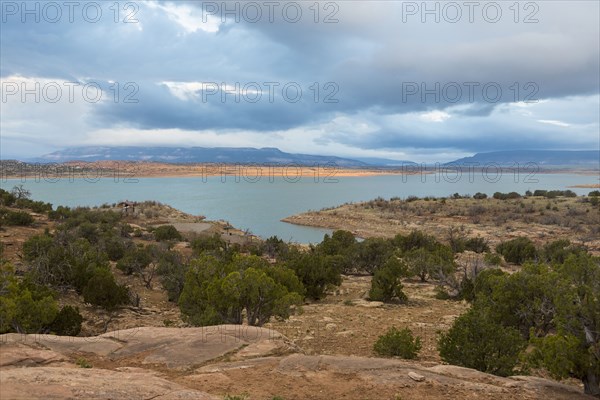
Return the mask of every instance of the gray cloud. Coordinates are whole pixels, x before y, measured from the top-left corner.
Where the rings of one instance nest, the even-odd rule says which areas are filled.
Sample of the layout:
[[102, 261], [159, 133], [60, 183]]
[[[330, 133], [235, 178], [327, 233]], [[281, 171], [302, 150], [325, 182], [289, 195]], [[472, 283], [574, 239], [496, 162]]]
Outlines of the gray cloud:
[[[539, 2], [538, 24], [515, 23], [507, 5], [500, 23], [491, 24], [476, 13], [475, 23], [462, 20], [454, 25], [445, 21], [421, 23], [419, 14], [402, 21], [403, 2], [339, 2], [335, 16], [340, 22], [327, 24], [322, 21], [334, 9], [321, 9], [317, 24], [309, 3], [303, 3], [303, 16], [298, 23], [288, 23], [276, 12], [274, 24], [264, 18], [258, 23], [228, 21], [215, 32], [188, 25], [199, 21], [201, 3], [187, 2], [139, 3], [138, 24], [114, 23], [109, 4], [104, 5], [104, 19], [93, 24], [76, 17], [75, 23], [22, 23], [19, 18], [8, 17], [2, 25], [0, 75], [4, 81], [15, 76], [99, 83], [109, 96], [114, 82], [134, 82], [139, 88], [137, 104], [107, 101], [85, 107], [83, 116], [79, 106], [63, 104], [64, 115], [71, 115], [78, 123], [63, 123], [73, 129], [68, 137], [86, 138], [96, 129], [125, 127], [144, 130], [177, 129], [194, 132], [208, 130], [225, 135], [233, 131], [264, 133], [264, 143], [257, 139], [257, 146], [268, 145], [273, 131], [321, 130], [311, 140], [317, 153], [326, 144], [342, 152], [354, 149], [390, 150], [438, 148], [469, 152], [532, 146], [537, 148], [586, 147], [594, 143], [590, 135], [598, 128], [598, 115], [590, 111], [599, 93], [599, 4], [595, 2], [556, 2]], [[274, 102], [221, 101], [215, 97], [204, 103], [198, 91], [185, 98], [177, 97], [163, 82], [195, 83], [210, 82], [245, 85], [250, 82], [296, 82], [304, 89], [301, 102], [286, 102], [279, 93]], [[3, 140], [3, 147], [20, 154], [28, 148], [18, 144], [44, 137], [49, 130], [61, 135], [61, 121], [50, 122], [43, 128], [29, 124], [26, 132], [15, 128], [26, 113], [19, 109], [29, 105], [13, 104], [3, 115], [3, 132], [11, 141]], [[517, 118], [503, 106], [530, 95], [537, 99], [550, 99], [549, 106], [537, 109], [540, 115]], [[560, 103], [565, 119], [573, 118], [566, 136], [559, 126], [538, 122], [561, 120], [550, 107]], [[351, 126], [366, 121], [372, 129], [365, 133], [343, 129], [334, 122], [343, 116]], [[326, 82], [338, 84], [337, 103], [323, 103]], [[435, 111], [448, 113], [451, 117], [441, 122], [427, 122], [417, 116]], [[33, 107], [35, 118], [52, 121], [49, 108]], [[502, 89], [502, 96], [492, 102], [483, 87]], [[319, 82], [319, 101], [314, 101], [311, 84]], [[422, 96], [423, 90], [437, 87], [435, 93]], [[588, 121], [580, 121], [582, 107], [588, 115]], [[461, 87], [462, 93], [457, 97], [454, 87]], [[468, 87], [475, 87], [471, 98]]]

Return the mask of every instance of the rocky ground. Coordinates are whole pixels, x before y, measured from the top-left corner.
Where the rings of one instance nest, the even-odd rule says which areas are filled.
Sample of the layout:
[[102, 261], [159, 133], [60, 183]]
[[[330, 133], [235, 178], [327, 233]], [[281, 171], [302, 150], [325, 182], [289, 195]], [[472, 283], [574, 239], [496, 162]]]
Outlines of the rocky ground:
[[351, 356], [307, 355], [287, 338], [271, 329], [228, 325], [202, 328], [133, 328], [87, 338], [72, 338], [43, 335], [4, 334], [0, 336], [0, 399], [163, 399], [221, 399], [227, 395], [245, 395], [249, 399], [272, 399], [275, 395], [285, 399], [433, 399], [551, 399], [568, 400], [587, 399], [578, 388], [539, 378], [521, 376], [502, 378], [463, 368], [429, 363]]

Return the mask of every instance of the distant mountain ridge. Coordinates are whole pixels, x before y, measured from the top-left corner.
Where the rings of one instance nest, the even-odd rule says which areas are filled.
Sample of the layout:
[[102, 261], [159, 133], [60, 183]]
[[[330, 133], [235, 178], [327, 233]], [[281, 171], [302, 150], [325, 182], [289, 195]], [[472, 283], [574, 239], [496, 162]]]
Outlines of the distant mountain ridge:
[[462, 158], [444, 165], [477, 163], [481, 166], [492, 163], [509, 167], [515, 164], [524, 165], [528, 163], [534, 163], [541, 167], [583, 167], [600, 168], [600, 150], [571, 151], [561, 150], [514, 150], [510, 151], [502, 151], [482, 153], [478, 153], [470, 157]]
[[[112, 146], [88, 146], [68, 148], [26, 161], [47, 163], [52, 162], [58, 163], [72, 161], [145, 161], [171, 163], [235, 163], [248, 164], [252, 163], [263, 164], [271, 163], [278, 164], [290, 164], [294, 163], [302, 165], [327, 164], [334, 164], [339, 167], [356, 168], [367, 168], [371, 167], [394, 168], [410, 165], [416, 165], [415, 162], [371, 157], [362, 157], [350, 158], [331, 156], [287, 153], [276, 148], [224, 147], [207, 148], [203, 147]], [[480, 153], [443, 164], [448, 165], [456, 164], [471, 165], [482, 167], [492, 163], [506, 167], [534, 163], [543, 168], [587, 168], [600, 169], [600, 150], [571, 151], [561, 150], [512, 150]], [[433, 161], [424, 165], [429, 166], [435, 165]]]
[[41, 162], [94, 161], [110, 160], [131, 161], [147, 161], [171, 163], [241, 163], [245, 164], [254, 163], [266, 163], [287, 164], [296, 163], [302, 165], [325, 164], [332, 163], [339, 167], [350, 167], [354, 168], [378, 166], [383, 166], [395, 160], [380, 159], [382, 163], [376, 164], [343, 157], [287, 153], [275, 148], [236, 148], [218, 147], [214, 148], [196, 147], [152, 147], [134, 146], [112, 147], [93, 147], [89, 146], [69, 148], [51, 153], [30, 161]]

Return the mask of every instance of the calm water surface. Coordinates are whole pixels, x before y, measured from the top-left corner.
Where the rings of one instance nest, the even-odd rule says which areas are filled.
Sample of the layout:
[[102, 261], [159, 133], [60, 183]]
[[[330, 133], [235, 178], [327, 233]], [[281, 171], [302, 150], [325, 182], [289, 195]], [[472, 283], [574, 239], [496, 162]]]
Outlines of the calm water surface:
[[[168, 204], [187, 213], [205, 216], [209, 219], [225, 219], [238, 228], [249, 229], [252, 233], [264, 237], [276, 235], [283, 239], [306, 243], [320, 241], [328, 230], [293, 225], [281, 222], [280, 219], [301, 212], [335, 206], [343, 203], [369, 200], [379, 196], [385, 198], [414, 196], [447, 196], [454, 193], [467, 194], [482, 192], [490, 195], [497, 191], [504, 192], [515, 191], [523, 194], [526, 190], [547, 189], [565, 190], [569, 185], [598, 183], [598, 176], [564, 174], [540, 174], [533, 176], [506, 174], [496, 180], [493, 175], [486, 179], [479, 173], [475, 173], [470, 180], [466, 173], [462, 176], [417, 175], [409, 176], [394, 175], [363, 177], [338, 177], [336, 182], [317, 182], [311, 177], [304, 177], [293, 184], [279, 177], [271, 181], [265, 178], [253, 183], [228, 177], [224, 183], [220, 177], [211, 177], [205, 181], [200, 177], [150, 178], [140, 178], [135, 182], [125, 182], [107, 178], [92, 182], [81, 179], [61, 179], [56, 182], [7, 180], [1, 183], [2, 188], [9, 189], [16, 184], [21, 183], [30, 190], [34, 199], [49, 202], [55, 206], [91, 206], [128, 200], [134, 201], [153, 200]], [[574, 189], [577, 194], [587, 194], [591, 189]]]

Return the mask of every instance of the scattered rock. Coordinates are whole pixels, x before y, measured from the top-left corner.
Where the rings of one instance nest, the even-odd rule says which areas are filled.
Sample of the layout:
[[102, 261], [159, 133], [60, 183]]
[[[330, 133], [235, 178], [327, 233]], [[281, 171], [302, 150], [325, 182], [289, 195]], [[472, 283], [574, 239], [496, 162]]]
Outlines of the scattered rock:
[[417, 382], [421, 382], [425, 381], [425, 376], [418, 374], [412, 371], [411, 370], [408, 374], [409, 378]]
[[337, 324], [333, 323], [329, 323], [325, 325], [325, 329], [328, 331], [335, 331], [337, 328]]

